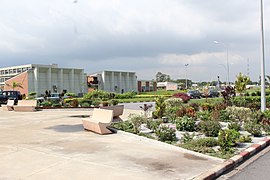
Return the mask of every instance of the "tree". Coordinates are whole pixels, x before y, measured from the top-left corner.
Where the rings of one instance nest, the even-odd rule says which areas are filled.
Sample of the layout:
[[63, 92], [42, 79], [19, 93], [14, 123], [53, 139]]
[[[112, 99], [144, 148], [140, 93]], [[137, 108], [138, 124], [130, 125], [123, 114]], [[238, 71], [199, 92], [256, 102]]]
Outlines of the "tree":
[[16, 82], [17, 81], [13, 81], [12, 84], [5, 84], [8, 86], [12, 88], [14, 92], [14, 89], [18, 88], [22, 88], [23, 89], [22, 83]]
[[245, 75], [240, 72], [238, 76], [237, 77], [236, 81], [235, 82], [235, 87], [236, 91], [240, 93], [240, 96], [242, 96], [242, 92], [243, 94], [246, 90], [246, 85], [250, 82], [250, 78], [249, 77]]
[[170, 81], [171, 80], [170, 75], [164, 74], [160, 72], [159, 71], [156, 75], [156, 81], [159, 82], [163, 82]]

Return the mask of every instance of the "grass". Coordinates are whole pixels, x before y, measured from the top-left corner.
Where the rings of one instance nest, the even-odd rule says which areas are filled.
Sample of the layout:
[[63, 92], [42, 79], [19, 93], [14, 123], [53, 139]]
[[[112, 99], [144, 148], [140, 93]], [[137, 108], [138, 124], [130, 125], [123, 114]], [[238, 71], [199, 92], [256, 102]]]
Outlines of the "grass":
[[143, 92], [139, 94], [142, 95], [172, 95], [176, 93], [183, 92], [185, 91], [175, 90], [177, 91], [171, 91], [161, 90], [157, 90], [159, 91], [147, 92]]
[[116, 99], [120, 102], [118, 103], [122, 103], [137, 102], [148, 102], [155, 101], [155, 98], [153, 97], [150, 97], [146, 98], [138, 98], [124, 99]]

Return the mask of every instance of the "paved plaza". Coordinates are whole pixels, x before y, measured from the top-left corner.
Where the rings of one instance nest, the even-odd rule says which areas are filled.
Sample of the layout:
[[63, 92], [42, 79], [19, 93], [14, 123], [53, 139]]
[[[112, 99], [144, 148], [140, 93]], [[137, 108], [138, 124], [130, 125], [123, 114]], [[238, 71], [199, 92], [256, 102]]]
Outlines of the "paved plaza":
[[[0, 180], [19, 179], [29, 179], [38, 180], [49, 179], [94, 180], [133, 179], [191, 179], [196, 176], [223, 162], [222, 160], [210, 157], [204, 155], [198, 156], [194, 153], [159, 142], [155, 143], [121, 133], [106, 135], [99, 135], [89, 131], [84, 130], [82, 124], [82, 118], [91, 114], [92, 109], [71, 109], [69, 110], [46, 110], [35, 112], [9, 112], [0, 110]], [[126, 119], [129, 113], [141, 113], [138, 111], [125, 109], [124, 114], [121, 118]]]

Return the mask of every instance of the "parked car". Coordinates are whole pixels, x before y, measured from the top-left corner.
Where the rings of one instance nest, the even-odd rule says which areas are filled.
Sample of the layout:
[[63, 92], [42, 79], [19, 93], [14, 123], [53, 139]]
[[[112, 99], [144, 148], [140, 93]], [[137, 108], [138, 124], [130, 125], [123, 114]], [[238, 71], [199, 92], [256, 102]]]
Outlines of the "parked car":
[[49, 96], [45, 98], [44, 96], [35, 98], [40, 102], [43, 102], [45, 99], [51, 101], [56, 102], [60, 102], [62, 98], [63, 99], [69, 98], [70, 97], [65, 95], [62, 97], [61, 98], [60, 93], [51, 93], [50, 96]]
[[14, 91], [10, 90], [12, 91], [1, 91], [0, 94], [0, 104], [6, 104], [8, 99], [12, 99], [15, 100], [15, 104], [19, 101], [17, 100], [21, 100], [22, 98], [22, 96], [19, 91]]
[[[209, 91], [208, 89], [207, 97], [211, 98], [218, 97], [219, 97], [220, 94], [218, 90], [214, 89], [210, 89]], [[206, 94], [202, 94], [202, 97], [206, 97]]]
[[191, 96], [189, 97], [193, 99], [197, 98], [201, 98], [201, 94], [202, 95], [200, 91], [198, 90], [190, 90], [187, 92], [188, 96]]

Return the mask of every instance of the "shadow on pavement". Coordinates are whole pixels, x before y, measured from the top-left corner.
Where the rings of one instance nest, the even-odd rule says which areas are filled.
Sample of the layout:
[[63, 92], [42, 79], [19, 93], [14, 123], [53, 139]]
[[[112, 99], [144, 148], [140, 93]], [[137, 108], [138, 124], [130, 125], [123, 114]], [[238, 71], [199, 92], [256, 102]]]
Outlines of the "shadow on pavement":
[[72, 125], [63, 125], [65, 124], [61, 125], [53, 126], [45, 128], [46, 129], [51, 129], [58, 132], [67, 132], [65, 133], [77, 132], [84, 131], [83, 125], [82, 124]]

